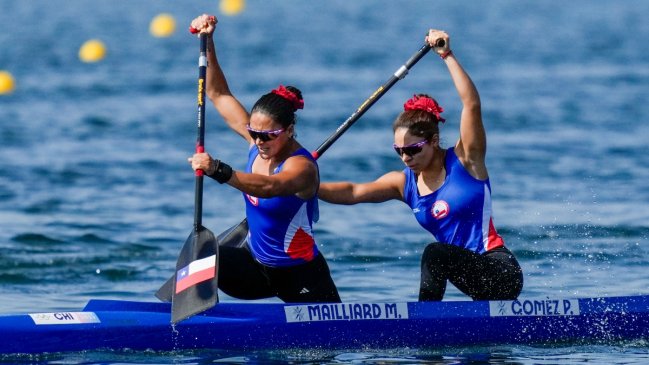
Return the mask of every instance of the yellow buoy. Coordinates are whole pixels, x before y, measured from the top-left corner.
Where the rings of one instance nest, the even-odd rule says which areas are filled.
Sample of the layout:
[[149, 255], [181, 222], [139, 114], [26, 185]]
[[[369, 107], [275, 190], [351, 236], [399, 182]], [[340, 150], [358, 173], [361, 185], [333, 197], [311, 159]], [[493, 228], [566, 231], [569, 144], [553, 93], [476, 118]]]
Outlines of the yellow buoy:
[[152, 35], [156, 37], [167, 37], [171, 36], [174, 32], [176, 27], [175, 19], [171, 15], [166, 13], [162, 13], [153, 18], [150, 24], [149, 30]]
[[92, 39], [85, 42], [81, 47], [79, 51], [79, 58], [84, 62], [88, 63], [97, 62], [101, 60], [105, 57], [106, 53], [106, 49], [104, 45], [101, 41], [96, 39]]
[[220, 0], [220, 11], [226, 15], [236, 15], [243, 11], [245, 7], [245, 0]]
[[15, 87], [14, 80], [12, 76], [9, 72], [1, 70], [0, 71], [0, 95], [7, 94], [11, 93], [14, 89]]

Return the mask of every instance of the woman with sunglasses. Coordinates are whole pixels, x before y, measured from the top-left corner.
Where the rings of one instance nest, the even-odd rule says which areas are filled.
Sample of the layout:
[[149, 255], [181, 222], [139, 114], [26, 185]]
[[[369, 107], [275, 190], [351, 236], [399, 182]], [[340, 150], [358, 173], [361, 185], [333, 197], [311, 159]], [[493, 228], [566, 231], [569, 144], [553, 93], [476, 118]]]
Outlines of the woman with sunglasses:
[[[393, 123], [394, 149], [406, 166], [403, 171], [389, 172], [372, 182], [358, 184], [346, 182], [320, 183], [319, 199], [336, 204], [376, 203], [394, 199], [403, 201], [410, 206], [418, 222], [435, 237], [436, 242], [427, 245], [422, 255], [419, 301], [439, 301], [443, 299], [448, 281], [474, 300], [513, 300], [520, 294], [523, 284], [522, 271], [515, 257], [504, 245], [502, 237], [496, 232], [492, 217], [491, 190], [485, 159], [487, 141], [482, 119], [479, 94], [472, 81], [451, 51], [449, 37], [445, 32], [430, 29], [425, 39], [445, 62], [463, 105], [460, 121], [460, 136], [455, 146], [445, 149], [441, 147], [438, 125], [446, 120], [440, 115], [443, 110], [433, 98], [424, 94], [416, 95], [405, 103], [403, 111]], [[444, 46], [436, 47], [438, 39], [444, 39]]]
[[319, 173], [315, 159], [295, 138], [296, 111], [303, 108], [304, 103], [300, 90], [290, 86], [281, 86], [262, 96], [255, 104], [249, 114], [229, 90], [228, 84], [217, 60], [212, 36], [217, 22], [214, 16], [202, 15], [192, 21], [191, 26], [200, 33], [208, 34], [207, 50], [208, 62], [206, 93], [229, 127], [244, 138], [249, 144], [247, 167], [245, 171], [234, 171], [231, 167], [206, 153], [195, 153], [189, 160], [194, 170], [203, 170], [206, 175], [221, 183], [226, 183], [243, 193], [249, 230], [247, 245], [242, 248], [227, 247], [221, 246], [219, 258], [219, 288], [230, 296], [241, 299], [258, 299], [276, 296], [285, 302], [340, 302], [340, 298], [324, 257], [318, 250], [313, 234], [312, 223], [317, 220]]

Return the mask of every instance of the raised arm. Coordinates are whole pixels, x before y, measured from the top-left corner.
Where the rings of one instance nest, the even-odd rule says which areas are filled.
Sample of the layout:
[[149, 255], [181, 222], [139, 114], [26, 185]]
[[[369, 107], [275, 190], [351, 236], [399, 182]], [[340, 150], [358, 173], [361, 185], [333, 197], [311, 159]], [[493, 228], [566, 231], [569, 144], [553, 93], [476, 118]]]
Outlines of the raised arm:
[[365, 183], [337, 182], [321, 183], [318, 193], [319, 198], [324, 201], [331, 203], [349, 205], [360, 203], [379, 203], [394, 199], [399, 200], [403, 200], [403, 188], [405, 181], [405, 175], [401, 172], [394, 171], [385, 174], [373, 182]]
[[[485, 180], [488, 176], [485, 161], [487, 144], [486, 134], [482, 120], [480, 98], [476, 87], [451, 50], [449, 35], [442, 31], [430, 29], [426, 40], [443, 59], [446, 64], [463, 105], [460, 123], [460, 136], [455, 147], [455, 153], [469, 173], [476, 178]], [[442, 47], [434, 47], [438, 39], [444, 39], [446, 44]]]
[[243, 106], [232, 94], [229, 88], [227, 81], [218, 61], [213, 36], [217, 21], [216, 17], [204, 14], [192, 20], [191, 27], [197, 30], [199, 34], [204, 33], [208, 34], [207, 45], [207, 51], [208, 65], [206, 81], [206, 94], [231, 129], [235, 131], [250, 143], [252, 142], [245, 126], [249, 123], [249, 114]]

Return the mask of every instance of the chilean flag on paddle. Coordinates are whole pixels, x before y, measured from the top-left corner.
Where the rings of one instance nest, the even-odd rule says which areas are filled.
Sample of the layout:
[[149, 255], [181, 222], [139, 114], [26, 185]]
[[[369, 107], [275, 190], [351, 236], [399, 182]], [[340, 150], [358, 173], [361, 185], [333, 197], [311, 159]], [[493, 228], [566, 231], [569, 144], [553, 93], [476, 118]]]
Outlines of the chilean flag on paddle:
[[176, 284], [175, 293], [177, 294], [190, 287], [207, 280], [213, 279], [216, 275], [216, 255], [212, 255], [207, 257], [193, 261], [188, 265], [177, 271], [176, 278]]

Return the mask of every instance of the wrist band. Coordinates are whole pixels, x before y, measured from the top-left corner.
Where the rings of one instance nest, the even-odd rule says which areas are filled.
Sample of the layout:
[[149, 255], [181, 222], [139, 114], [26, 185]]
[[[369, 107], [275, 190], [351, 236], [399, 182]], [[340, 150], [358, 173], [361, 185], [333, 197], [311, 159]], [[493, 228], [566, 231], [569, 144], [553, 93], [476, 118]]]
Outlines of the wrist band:
[[442, 59], [446, 59], [448, 56], [452, 54], [452, 50], [449, 49], [449, 50], [444, 53], [440, 54], [440, 56]]
[[228, 165], [217, 159], [213, 159], [216, 166], [214, 170], [211, 174], [207, 174], [207, 176], [214, 179], [221, 184], [228, 182], [232, 176], [233, 172], [232, 168]]

